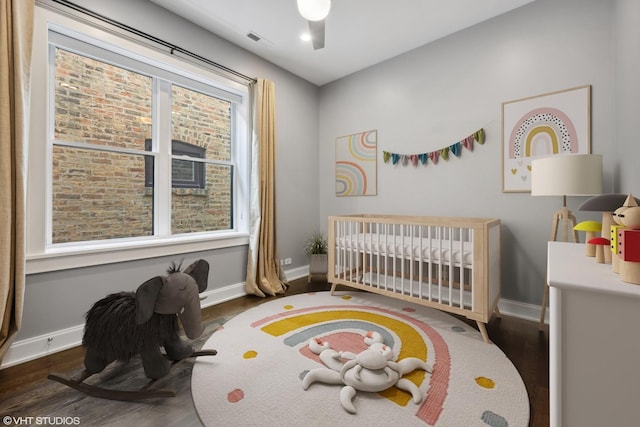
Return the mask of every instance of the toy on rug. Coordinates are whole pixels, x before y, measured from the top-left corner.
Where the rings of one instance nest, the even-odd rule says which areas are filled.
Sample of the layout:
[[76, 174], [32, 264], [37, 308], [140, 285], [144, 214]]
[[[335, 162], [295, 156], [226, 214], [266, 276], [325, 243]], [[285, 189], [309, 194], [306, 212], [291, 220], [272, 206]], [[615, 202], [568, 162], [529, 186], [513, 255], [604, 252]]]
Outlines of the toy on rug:
[[199, 338], [204, 329], [201, 319], [200, 293], [206, 290], [210, 265], [204, 260], [198, 260], [181, 272], [180, 265], [172, 264], [166, 276], [157, 276], [144, 282], [135, 292], [121, 292], [112, 294], [96, 302], [87, 313], [83, 341], [86, 350], [84, 362], [85, 370], [78, 379], [67, 379], [53, 374], [48, 377], [93, 396], [119, 400], [136, 400], [155, 397], [171, 397], [176, 395], [172, 390], [154, 390], [128, 391], [109, 390], [82, 383], [90, 376], [100, 372], [114, 361], [127, 362], [136, 355], [140, 354], [145, 374], [152, 382], [167, 375], [173, 362], [192, 357], [217, 354], [215, 350], [195, 352], [192, 346], [180, 337], [178, 318], [187, 337], [191, 339]]
[[378, 332], [369, 332], [363, 337], [368, 348], [357, 354], [349, 352], [339, 352], [330, 348], [330, 344], [317, 338], [309, 340], [309, 350], [318, 355], [320, 359], [328, 368], [319, 368], [309, 371], [303, 380], [303, 387], [306, 391], [312, 383], [317, 382], [329, 384], [344, 384], [340, 394], [340, 400], [343, 407], [347, 412], [355, 414], [356, 410], [353, 401], [357, 391], [374, 392], [380, 392], [394, 386], [411, 394], [414, 403], [419, 404], [423, 398], [422, 394], [416, 385], [411, 381], [401, 377], [418, 369], [431, 373], [432, 369], [426, 362], [414, 357], [406, 358], [398, 362], [394, 361], [393, 350], [383, 343], [383, 337]]

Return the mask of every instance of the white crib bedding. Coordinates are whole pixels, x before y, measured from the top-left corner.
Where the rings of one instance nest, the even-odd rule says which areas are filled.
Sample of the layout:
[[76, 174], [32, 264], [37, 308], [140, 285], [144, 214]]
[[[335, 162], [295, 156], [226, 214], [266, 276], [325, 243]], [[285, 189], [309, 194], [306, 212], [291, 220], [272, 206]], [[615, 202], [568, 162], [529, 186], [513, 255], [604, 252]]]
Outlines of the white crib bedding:
[[[390, 291], [396, 293], [415, 297], [420, 299], [458, 307], [460, 306], [461, 293], [459, 289], [446, 287], [443, 281], [442, 287], [437, 283], [430, 284], [426, 282], [420, 282], [417, 280], [404, 279], [397, 277], [380, 274], [373, 272], [367, 272], [362, 278], [364, 283], [373, 287]], [[470, 291], [462, 291], [462, 300], [464, 308], [471, 308], [472, 304], [472, 296]]]
[[408, 259], [410, 257], [417, 261], [448, 263], [452, 261], [459, 265], [461, 261], [465, 265], [471, 266], [473, 261], [472, 243], [468, 241], [435, 239], [401, 236], [391, 236], [370, 233], [366, 234], [354, 234], [341, 236], [336, 239], [337, 250], [355, 250], [369, 254], [384, 256], [403, 257]]

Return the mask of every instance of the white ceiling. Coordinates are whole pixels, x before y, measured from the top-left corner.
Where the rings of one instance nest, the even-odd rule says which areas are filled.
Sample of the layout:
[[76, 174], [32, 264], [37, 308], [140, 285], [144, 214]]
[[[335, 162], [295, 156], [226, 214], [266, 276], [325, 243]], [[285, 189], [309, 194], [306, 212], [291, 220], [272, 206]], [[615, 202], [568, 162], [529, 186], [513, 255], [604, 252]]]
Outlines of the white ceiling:
[[[243, 48], [319, 86], [355, 72], [526, 4], [535, 0], [333, 0], [331, 11], [325, 22], [326, 40], [324, 49], [314, 51], [310, 42], [302, 42], [300, 35], [308, 30], [307, 23], [297, 12], [296, 0], [150, 0], [153, 2]], [[247, 36], [250, 32], [262, 37], [257, 43]]]

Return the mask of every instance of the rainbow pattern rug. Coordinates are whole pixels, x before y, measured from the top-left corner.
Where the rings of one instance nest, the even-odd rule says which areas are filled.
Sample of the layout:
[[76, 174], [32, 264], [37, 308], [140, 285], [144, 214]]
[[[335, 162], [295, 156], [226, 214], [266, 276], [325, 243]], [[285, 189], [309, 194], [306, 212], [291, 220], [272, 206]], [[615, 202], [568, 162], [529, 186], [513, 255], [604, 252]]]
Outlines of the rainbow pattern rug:
[[[310, 293], [275, 299], [248, 310], [231, 319], [213, 334], [202, 348], [218, 350], [217, 357], [197, 359], [192, 372], [192, 396], [198, 415], [205, 426], [303, 426], [493, 426], [527, 426], [529, 421], [529, 404], [526, 389], [516, 369], [497, 346], [483, 342], [477, 330], [445, 313], [417, 305], [373, 294], [354, 291], [337, 293], [333, 296], [326, 292]], [[357, 354], [368, 348], [363, 339], [370, 332], [375, 332], [393, 352], [393, 359], [399, 362], [406, 358], [419, 358], [433, 368], [431, 373], [418, 369], [403, 376], [416, 385], [422, 397], [421, 403], [415, 403], [410, 393], [393, 386], [381, 392], [357, 391], [352, 401], [357, 413], [348, 413], [341, 404], [342, 384], [313, 383], [305, 390], [302, 379], [312, 370], [327, 367], [309, 347], [310, 340], [328, 343], [334, 350]]]

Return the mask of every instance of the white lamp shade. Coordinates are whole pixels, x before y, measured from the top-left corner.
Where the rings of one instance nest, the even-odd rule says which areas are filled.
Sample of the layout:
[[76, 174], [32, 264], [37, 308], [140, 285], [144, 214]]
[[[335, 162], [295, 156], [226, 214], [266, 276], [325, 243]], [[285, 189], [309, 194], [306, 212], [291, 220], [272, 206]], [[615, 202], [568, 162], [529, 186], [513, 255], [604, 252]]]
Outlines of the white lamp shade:
[[299, 12], [302, 16], [304, 18], [309, 21], [319, 21], [324, 19], [327, 17], [331, 7], [331, 0], [297, 0], [297, 4]]
[[536, 196], [577, 196], [596, 195], [602, 193], [602, 155], [573, 154], [571, 155], [558, 155], [533, 160], [531, 164], [531, 195]]

